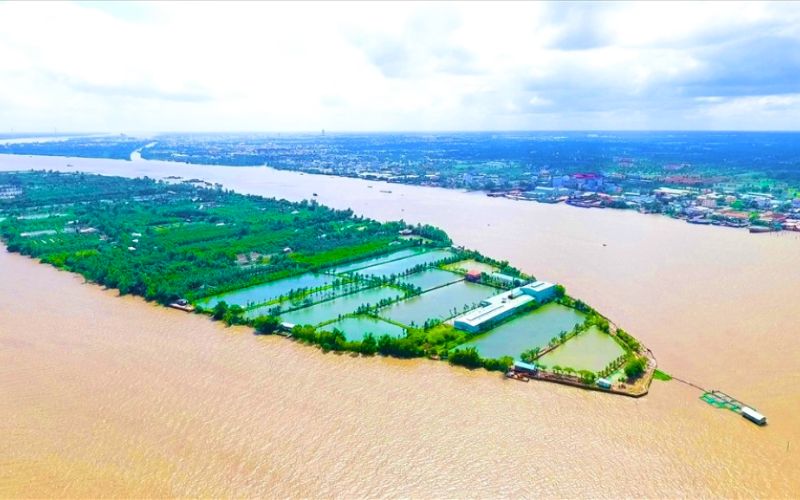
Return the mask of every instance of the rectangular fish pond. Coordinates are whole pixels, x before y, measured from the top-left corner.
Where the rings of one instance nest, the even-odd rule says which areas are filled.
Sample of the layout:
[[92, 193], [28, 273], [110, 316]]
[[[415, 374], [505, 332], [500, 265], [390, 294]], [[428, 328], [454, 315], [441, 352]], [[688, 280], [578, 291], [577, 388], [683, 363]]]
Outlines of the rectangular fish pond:
[[418, 248], [414, 248], [410, 249], [406, 249], [377, 257], [367, 259], [349, 263], [331, 268], [330, 271], [338, 274], [347, 273], [384, 263], [413, 256], [419, 254], [422, 250]]
[[594, 372], [602, 371], [606, 366], [625, 352], [615, 339], [597, 328], [593, 326], [560, 346], [542, 356], [537, 360], [548, 367], [557, 366], [568, 367], [578, 370], [588, 370]]
[[424, 291], [425, 291], [462, 280], [463, 276], [454, 273], [438, 269], [426, 269], [426, 270], [404, 277], [399, 281], [420, 287]]
[[416, 255], [372, 266], [358, 270], [358, 274], [377, 276], [388, 276], [400, 274], [418, 265], [433, 263], [453, 256], [452, 252], [445, 250], [433, 250]]
[[[338, 318], [338, 316], [355, 312], [363, 304], [375, 304], [382, 299], [401, 296], [402, 292], [396, 288], [386, 287], [376, 287], [315, 304], [311, 306], [279, 314], [282, 321], [300, 325], [316, 325], [322, 322]], [[257, 310], [248, 311], [248, 317], [254, 317], [260, 314], [266, 314], [267, 311], [256, 312]]]
[[366, 333], [372, 333], [376, 339], [384, 335], [388, 335], [392, 337], [404, 337], [406, 330], [399, 326], [382, 320], [367, 316], [357, 316], [353, 317], [347, 317], [320, 327], [320, 330], [331, 331], [334, 329], [338, 329], [343, 332], [348, 341], [361, 341]]
[[475, 346], [483, 357], [492, 358], [498, 358], [504, 356], [511, 356], [517, 359], [522, 352], [537, 347], [542, 348], [546, 347], [552, 338], [558, 336], [561, 331], [571, 331], [576, 325], [584, 322], [585, 317], [583, 313], [556, 303], [549, 303], [534, 311], [511, 319], [463, 344], [459, 347]]
[[213, 307], [219, 302], [224, 301], [231, 305], [236, 304], [246, 308], [248, 304], [257, 304], [273, 300], [286, 295], [292, 290], [296, 290], [304, 288], [314, 288], [327, 285], [333, 281], [334, 277], [323, 274], [306, 273], [299, 275], [225, 293], [198, 301], [198, 304], [204, 307]]
[[445, 286], [392, 305], [380, 311], [379, 315], [404, 325], [421, 327], [427, 319], [436, 319], [445, 320], [464, 311], [466, 305], [471, 310], [483, 300], [498, 293], [497, 289], [483, 285], [463, 281]]

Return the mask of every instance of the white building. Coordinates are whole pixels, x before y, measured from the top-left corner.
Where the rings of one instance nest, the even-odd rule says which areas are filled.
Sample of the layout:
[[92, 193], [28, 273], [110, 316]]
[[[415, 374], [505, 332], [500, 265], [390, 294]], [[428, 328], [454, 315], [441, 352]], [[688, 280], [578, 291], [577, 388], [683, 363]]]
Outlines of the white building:
[[520, 308], [534, 301], [541, 303], [554, 297], [556, 289], [554, 284], [541, 281], [536, 282], [493, 296], [481, 302], [481, 306], [456, 318], [454, 322], [454, 327], [471, 333], [477, 333], [516, 313]]

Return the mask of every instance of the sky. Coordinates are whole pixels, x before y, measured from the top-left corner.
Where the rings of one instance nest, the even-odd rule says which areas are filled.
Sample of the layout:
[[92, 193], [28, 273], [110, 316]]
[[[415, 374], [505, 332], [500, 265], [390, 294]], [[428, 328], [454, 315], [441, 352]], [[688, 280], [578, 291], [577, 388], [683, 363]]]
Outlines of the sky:
[[131, 2], [22, 2], [0, 1], [0, 132], [287, 131], [619, 130], [800, 130], [800, 3], [784, 2], [624, 2], [620, 3], [540, 2], [352, 2], [137, 3]]

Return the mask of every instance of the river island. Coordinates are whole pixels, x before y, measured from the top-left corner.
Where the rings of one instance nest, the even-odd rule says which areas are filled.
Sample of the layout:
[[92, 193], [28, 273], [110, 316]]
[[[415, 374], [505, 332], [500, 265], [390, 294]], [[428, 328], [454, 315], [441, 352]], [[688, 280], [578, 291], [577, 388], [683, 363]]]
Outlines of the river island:
[[453, 244], [445, 232], [433, 226], [396, 221], [383, 223], [356, 215], [350, 210], [333, 210], [312, 200], [297, 202], [240, 194], [201, 180], [174, 177], [134, 179], [78, 173], [33, 171], [0, 173], [0, 233], [9, 250], [83, 276], [88, 281], [176, 309], [205, 315], [230, 325], [249, 325], [259, 334], [280, 334], [328, 351], [407, 358], [426, 357], [473, 369], [483, 368], [520, 381], [543, 380], [631, 396], [645, 395], [657, 367], [652, 353], [637, 340], [580, 299], [569, 296], [563, 286], [538, 279], [509, 264]]

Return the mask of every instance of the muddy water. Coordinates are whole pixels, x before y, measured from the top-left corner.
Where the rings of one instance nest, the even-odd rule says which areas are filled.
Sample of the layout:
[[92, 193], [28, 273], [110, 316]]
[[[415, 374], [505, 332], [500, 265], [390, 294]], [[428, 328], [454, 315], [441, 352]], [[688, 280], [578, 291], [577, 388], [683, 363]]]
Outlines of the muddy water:
[[253, 169], [190, 166], [168, 163], [0, 156], [0, 169], [49, 168], [127, 175], [200, 177], [242, 191], [299, 199], [317, 194], [320, 202], [377, 218], [432, 222], [446, 229], [456, 242], [511, 261], [541, 278], [556, 280], [606, 313], [652, 348], [664, 370], [707, 387], [722, 389], [759, 408], [771, 421], [762, 429], [727, 411], [714, 409], [698, 400], [699, 391], [677, 382], [654, 382], [650, 395], [638, 401], [541, 383], [524, 384], [427, 361], [404, 361], [337, 356], [275, 338], [257, 338], [245, 330], [227, 329], [198, 317], [160, 308], [82, 283], [82, 279], [19, 256], [0, 254], [0, 496], [188, 495], [357, 496], [401, 495], [438, 496], [537, 495], [550, 496], [797, 496], [800, 491], [800, 372], [800, 328], [796, 312], [800, 297], [800, 238], [793, 234], [755, 235], [731, 229], [695, 226], [659, 217], [494, 199], [467, 193]]

